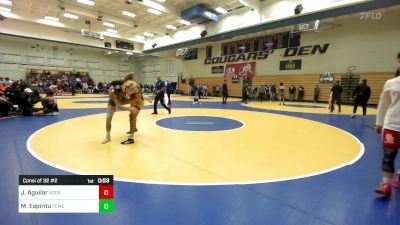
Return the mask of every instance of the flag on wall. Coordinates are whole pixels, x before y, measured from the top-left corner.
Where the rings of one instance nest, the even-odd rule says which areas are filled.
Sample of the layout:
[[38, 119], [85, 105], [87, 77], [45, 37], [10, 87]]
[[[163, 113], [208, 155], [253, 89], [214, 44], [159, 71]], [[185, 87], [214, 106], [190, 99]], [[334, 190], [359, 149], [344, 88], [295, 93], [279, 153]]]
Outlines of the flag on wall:
[[255, 76], [256, 62], [249, 62], [249, 63], [229, 64], [226, 65], [225, 72], [225, 78], [227, 79], [231, 78], [233, 83], [238, 83], [240, 82], [240, 78], [245, 78], [243, 79], [249, 78], [253, 78], [254, 74]]

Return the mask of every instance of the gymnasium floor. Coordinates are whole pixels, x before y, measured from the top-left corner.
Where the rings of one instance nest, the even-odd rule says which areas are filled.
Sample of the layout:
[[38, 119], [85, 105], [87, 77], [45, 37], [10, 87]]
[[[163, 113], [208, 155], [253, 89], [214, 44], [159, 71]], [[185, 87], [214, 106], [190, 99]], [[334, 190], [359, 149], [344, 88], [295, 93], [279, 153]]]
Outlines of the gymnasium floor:
[[[341, 114], [329, 114], [325, 104], [293, 103], [283, 106], [268, 102], [262, 103], [252, 102], [243, 106], [238, 99], [230, 99], [227, 105], [220, 104], [220, 98], [212, 97], [196, 106], [188, 96], [174, 96], [171, 116], [159, 105], [159, 115], [150, 116], [152, 105], [148, 102], [138, 118], [138, 130], [134, 145], [124, 146], [120, 145], [128, 128], [126, 112], [117, 112], [113, 121], [112, 142], [105, 145], [99, 144], [104, 135], [105, 108], [108, 97], [99, 95], [71, 96], [59, 97], [60, 115], [54, 116], [13, 118], [0, 120], [1, 162], [0, 167], [4, 174], [1, 181], [0, 225], [28, 225], [145, 224], [194, 224], [198, 225], [219, 224], [278, 224], [390, 225], [399, 224], [400, 206], [399, 190], [394, 190], [391, 199], [381, 198], [371, 191], [380, 181], [380, 170], [381, 156], [380, 137], [373, 131], [376, 109], [369, 109], [370, 116], [350, 118], [351, 106], [345, 106]], [[18, 175], [23, 174], [115, 174], [115, 211], [111, 214], [18, 214]]]

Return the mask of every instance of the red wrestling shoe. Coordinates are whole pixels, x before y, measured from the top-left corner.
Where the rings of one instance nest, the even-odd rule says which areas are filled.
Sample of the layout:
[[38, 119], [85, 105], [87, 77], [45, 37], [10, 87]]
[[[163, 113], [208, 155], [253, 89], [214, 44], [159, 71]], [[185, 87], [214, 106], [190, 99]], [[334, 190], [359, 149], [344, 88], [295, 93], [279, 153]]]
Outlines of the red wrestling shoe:
[[389, 183], [381, 183], [380, 186], [376, 187], [374, 190], [375, 193], [381, 194], [386, 197], [389, 197], [391, 194], [391, 184]]

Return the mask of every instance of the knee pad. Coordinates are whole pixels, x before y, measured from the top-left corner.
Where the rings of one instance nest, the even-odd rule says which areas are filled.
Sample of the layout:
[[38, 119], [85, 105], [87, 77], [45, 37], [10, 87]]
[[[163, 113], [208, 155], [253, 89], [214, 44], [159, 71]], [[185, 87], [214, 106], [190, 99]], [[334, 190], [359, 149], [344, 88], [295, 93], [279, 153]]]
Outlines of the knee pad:
[[397, 152], [397, 150], [395, 149], [384, 149], [384, 155], [382, 165], [382, 170], [385, 172], [393, 173], [395, 171], [394, 164], [395, 159]]

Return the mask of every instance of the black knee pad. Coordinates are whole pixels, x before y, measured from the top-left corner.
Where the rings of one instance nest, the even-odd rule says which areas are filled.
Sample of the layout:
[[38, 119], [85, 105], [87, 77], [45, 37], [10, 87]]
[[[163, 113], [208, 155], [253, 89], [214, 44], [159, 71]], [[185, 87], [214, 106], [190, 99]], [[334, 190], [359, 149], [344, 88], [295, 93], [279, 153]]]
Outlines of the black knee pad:
[[397, 153], [397, 149], [384, 148], [384, 155], [382, 165], [382, 170], [385, 172], [393, 173], [395, 171], [394, 164]]

